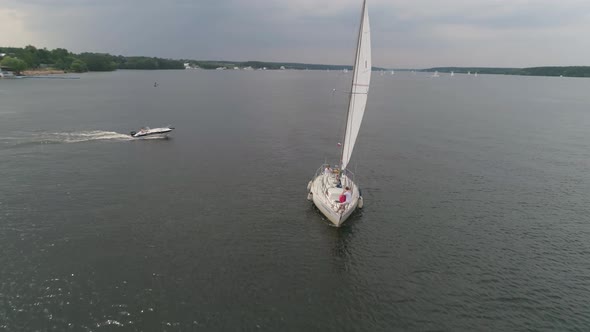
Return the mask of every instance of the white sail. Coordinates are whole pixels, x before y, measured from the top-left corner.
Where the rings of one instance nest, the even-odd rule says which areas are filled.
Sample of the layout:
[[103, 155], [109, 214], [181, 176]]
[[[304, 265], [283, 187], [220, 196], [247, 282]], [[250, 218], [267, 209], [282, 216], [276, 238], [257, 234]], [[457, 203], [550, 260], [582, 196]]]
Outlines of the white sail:
[[365, 0], [362, 14], [357, 47], [356, 60], [354, 66], [352, 85], [347, 120], [345, 135], [342, 149], [341, 169], [344, 170], [349, 163], [362, 121], [367, 101], [372, 67], [371, 62], [370, 30], [369, 23], [368, 12]]

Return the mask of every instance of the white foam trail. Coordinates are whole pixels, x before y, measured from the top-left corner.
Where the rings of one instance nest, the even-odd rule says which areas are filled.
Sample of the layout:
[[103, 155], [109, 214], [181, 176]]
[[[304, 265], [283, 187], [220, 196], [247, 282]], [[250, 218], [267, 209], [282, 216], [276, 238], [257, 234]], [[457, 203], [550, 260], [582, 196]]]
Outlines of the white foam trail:
[[84, 142], [101, 140], [124, 141], [134, 139], [129, 135], [111, 131], [106, 131], [94, 130], [92, 131], [66, 132], [45, 133], [39, 134], [36, 138], [40, 141], [46, 143], [77, 143]]
[[57, 132], [49, 132], [27, 133], [22, 132], [21, 135], [5, 137], [0, 137], [0, 148], [22, 146], [20, 145], [41, 144], [55, 144], [78, 143], [97, 141], [108, 141], [112, 142], [121, 141], [142, 140], [161, 139], [166, 139], [166, 137], [142, 137], [136, 138], [129, 135], [112, 131], [91, 130], [91, 131]]

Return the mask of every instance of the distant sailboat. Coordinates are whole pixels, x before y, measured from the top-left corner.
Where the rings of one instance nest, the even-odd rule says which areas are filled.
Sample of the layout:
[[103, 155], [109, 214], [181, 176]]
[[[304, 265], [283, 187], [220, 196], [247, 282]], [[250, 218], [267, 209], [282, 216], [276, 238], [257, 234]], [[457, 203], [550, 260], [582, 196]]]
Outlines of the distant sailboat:
[[438, 78], [436, 77], [440, 77], [440, 75], [438, 73], [438, 71], [435, 71], [434, 74], [433, 73], [431, 77]]
[[451, 70], [450, 76], [453, 77], [454, 76], [454, 72], [452, 71]]
[[341, 155], [340, 164], [332, 167], [328, 164], [323, 164], [316, 173], [308, 185], [308, 199], [313, 201], [315, 205], [330, 221], [334, 225], [338, 227], [348, 218], [357, 207], [362, 208], [363, 202], [359, 187], [355, 183], [354, 174], [347, 169], [360, 127], [366, 106], [372, 69], [369, 21], [366, 0], [364, 0], [363, 5], [356, 52], [351, 89], [350, 93], [345, 132], [343, 144], [337, 143], [341, 148]]
[[476, 71], [474, 74], [474, 77], [477, 77], [478, 75], [478, 73]]
[[391, 72], [391, 75], [394, 75], [395, 73], [393, 69]]

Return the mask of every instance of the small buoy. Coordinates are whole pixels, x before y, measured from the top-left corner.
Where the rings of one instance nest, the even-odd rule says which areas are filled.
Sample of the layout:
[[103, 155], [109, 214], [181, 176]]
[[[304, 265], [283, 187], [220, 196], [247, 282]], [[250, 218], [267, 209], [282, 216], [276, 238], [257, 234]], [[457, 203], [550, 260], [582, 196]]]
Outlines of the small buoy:
[[312, 185], [312, 181], [309, 181], [307, 188], [308, 191], [310, 191]]
[[357, 207], [359, 208], [363, 208], [363, 200], [362, 196], [358, 198], [358, 200]]
[[311, 201], [313, 200], [313, 194], [310, 192], [309, 191], [307, 198], [310, 202]]

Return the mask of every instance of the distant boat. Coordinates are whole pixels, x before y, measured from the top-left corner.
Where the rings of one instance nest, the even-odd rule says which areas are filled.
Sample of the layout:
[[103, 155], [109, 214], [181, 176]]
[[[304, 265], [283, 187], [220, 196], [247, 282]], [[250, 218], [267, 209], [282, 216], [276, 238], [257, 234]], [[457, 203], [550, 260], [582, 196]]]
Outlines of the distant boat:
[[348, 73], [348, 69], [344, 68], [343, 71], [343, 73]]
[[14, 78], [16, 77], [12, 71], [0, 71], [0, 78]]
[[452, 71], [451, 70], [450, 76], [453, 77], [454, 76], [454, 72]]
[[438, 78], [436, 77], [440, 77], [440, 74], [439, 76], [438, 71], [435, 71], [432, 75], [431, 77]]
[[169, 126], [168, 127], [156, 128], [143, 127], [138, 131], [131, 131], [130, 134], [132, 137], [137, 138], [153, 137], [154, 138], [158, 137], [163, 138], [167, 137], [170, 132], [174, 129], [176, 128]]
[[391, 75], [394, 75], [395, 74], [393, 70], [391, 71]]
[[467, 74], [470, 75], [471, 75], [470, 71], [469, 70]]
[[362, 208], [363, 202], [360, 190], [355, 182], [354, 174], [347, 169], [360, 127], [366, 106], [372, 69], [371, 60], [370, 31], [366, 0], [364, 0], [358, 37], [348, 109], [343, 144], [337, 143], [341, 148], [340, 166], [334, 164], [333, 168], [328, 164], [322, 165], [308, 184], [308, 199], [313, 201], [315, 205], [330, 221], [334, 226], [339, 227], [348, 218], [357, 207]]
[[476, 71], [474, 74], [474, 77], [477, 77], [478, 73]]

